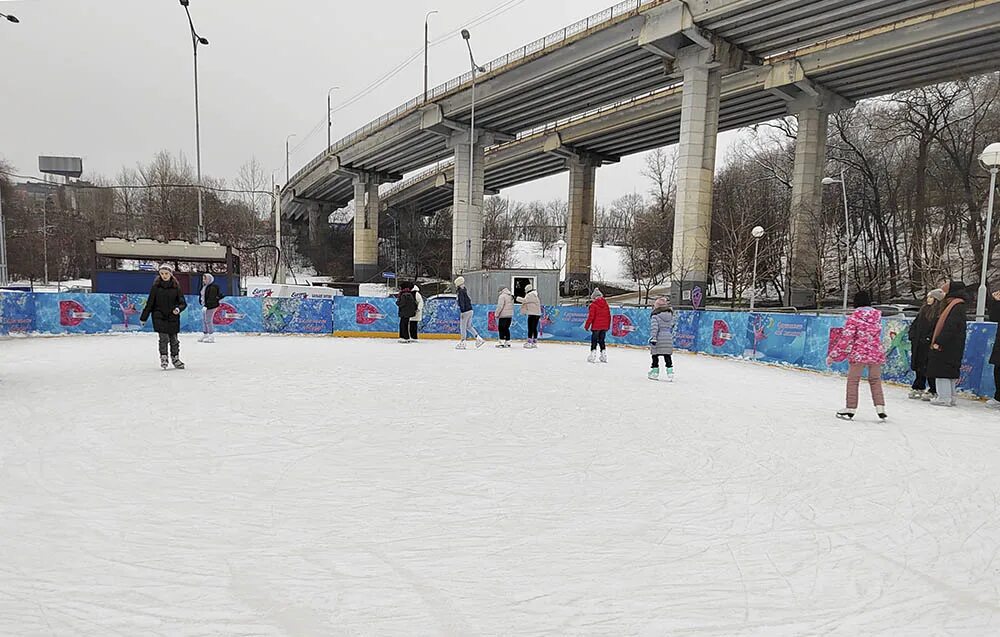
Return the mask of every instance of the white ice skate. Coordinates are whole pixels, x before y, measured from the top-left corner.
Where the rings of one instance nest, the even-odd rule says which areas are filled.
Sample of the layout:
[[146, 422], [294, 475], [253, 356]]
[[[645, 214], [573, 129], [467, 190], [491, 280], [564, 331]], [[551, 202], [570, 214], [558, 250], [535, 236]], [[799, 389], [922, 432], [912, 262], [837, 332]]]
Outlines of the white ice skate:
[[922, 400], [924, 393], [922, 390], [916, 390], [914, 389], [909, 392], [908, 398], [915, 400]]
[[197, 342], [202, 343], [203, 343], [207, 342], [208, 336], [209, 335], [204, 335], [200, 337]]
[[477, 337], [476, 340], [476, 349], [478, 349], [484, 346], [485, 342], [481, 337]]
[[990, 398], [986, 403], [986, 407], [991, 409], [1000, 410], [1000, 402], [993, 398]]
[[587, 362], [592, 364], [597, 362], [597, 355], [596, 351], [591, 351], [588, 357]]
[[214, 335], [211, 334], [204, 337], [204, 341], [202, 342], [210, 344], [215, 343], [215, 340]]
[[608, 361], [606, 351], [602, 351], [600, 354], [600, 362], [603, 363], [608, 363]]
[[455, 349], [458, 350], [463, 350], [467, 349], [467, 346], [466, 341], [462, 340], [456, 345]]
[[161, 369], [166, 370], [168, 369], [169, 365], [169, 359], [167, 355], [161, 355], [160, 358], [160, 363]]

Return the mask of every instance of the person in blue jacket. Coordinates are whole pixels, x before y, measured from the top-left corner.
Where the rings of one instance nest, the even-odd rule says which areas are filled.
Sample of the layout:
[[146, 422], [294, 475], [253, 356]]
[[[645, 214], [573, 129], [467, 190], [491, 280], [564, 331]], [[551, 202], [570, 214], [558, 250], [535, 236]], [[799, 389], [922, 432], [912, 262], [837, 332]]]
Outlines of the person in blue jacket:
[[455, 349], [466, 349], [467, 345], [468, 333], [470, 332], [476, 337], [476, 347], [479, 348], [483, 346], [484, 342], [477, 331], [472, 324], [474, 313], [473, 305], [466, 289], [464, 277], [460, 276], [454, 281], [457, 288], [457, 302], [460, 315], [460, 341]]

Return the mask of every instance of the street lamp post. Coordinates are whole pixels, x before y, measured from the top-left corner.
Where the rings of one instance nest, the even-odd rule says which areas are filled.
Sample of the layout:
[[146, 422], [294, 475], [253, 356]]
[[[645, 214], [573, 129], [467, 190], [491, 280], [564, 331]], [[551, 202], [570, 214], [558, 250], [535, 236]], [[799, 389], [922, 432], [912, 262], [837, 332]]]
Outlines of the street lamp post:
[[848, 308], [849, 276], [850, 244], [850, 231], [849, 210], [846, 187], [846, 176], [845, 171], [842, 167], [841, 174], [841, 179], [839, 180], [828, 177], [823, 179], [822, 184], [827, 185], [840, 184], [842, 189], [845, 219], [845, 249], [849, 252], [844, 261], [844, 281], [843, 304], [843, 309], [845, 312]]
[[755, 241], [754, 263], [753, 270], [751, 294], [750, 307], [750, 312], [755, 312], [756, 288], [756, 284], [758, 267], [759, 245], [760, 239], [764, 236], [765, 232], [764, 228], [760, 226], [757, 226], [753, 228], [751, 233]]
[[286, 178], [285, 187], [287, 188], [290, 181], [290, 148], [289, 143], [291, 138], [298, 136], [294, 133], [287, 136], [285, 145], [286, 147]]
[[[471, 88], [471, 106], [469, 140], [469, 163], [467, 213], [468, 219], [472, 218], [473, 203], [474, 167], [474, 152], [478, 138], [475, 133], [476, 72], [486, 73], [486, 69], [476, 63], [471, 45], [471, 33], [466, 29], [462, 29], [461, 34], [467, 45], [470, 59], [472, 79]], [[468, 241], [466, 269], [471, 267], [471, 240]]]
[[19, 19], [15, 16], [10, 14], [6, 14], [0, 13], [0, 18], [3, 18], [12, 23], [20, 23]]
[[428, 102], [429, 54], [429, 46], [430, 42], [429, 35], [429, 20], [430, 16], [438, 14], [438, 11], [429, 11], [425, 18], [425, 30], [424, 53], [424, 103]]
[[328, 89], [327, 109], [328, 129], [328, 155], [332, 149], [332, 141], [331, 137], [332, 129], [332, 109], [331, 98], [332, 92], [340, 89], [339, 85]]
[[998, 172], [1000, 172], [1000, 143], [993, 143], [986, 147], [979, 159], [982, 163], [991, 173], [990, 186], [988, 201], [987, 221], [984, 233], [984, 241], [981, 277], [977, 300], [977, 311], [976, 322], [984, 322], [986, 313], [987, 279], [993, 215]]
[[563, 251], [567, 244], [563, 239], [559, 239], [554, 245], [558, 250], [558, 266], [560, 271], [559, 275], [560, 279], [560, 290], [563, 286], [562, 272], [563, 268]]
[[196, 130], [196, 153], [198, 212], [198, 222], [197, 239], [200, 244], [206, 237], [204, 222], [203, 199], [201, 167], [200, 136], [200, 117], [198, 71], [198, 45], [208, 46], [209, 41], [197, 33], [190, 14], [189, 5], [189, 0], [178, 0], [185, 9], [188, 18], [193, 49], [194, 65], [194, 83]]

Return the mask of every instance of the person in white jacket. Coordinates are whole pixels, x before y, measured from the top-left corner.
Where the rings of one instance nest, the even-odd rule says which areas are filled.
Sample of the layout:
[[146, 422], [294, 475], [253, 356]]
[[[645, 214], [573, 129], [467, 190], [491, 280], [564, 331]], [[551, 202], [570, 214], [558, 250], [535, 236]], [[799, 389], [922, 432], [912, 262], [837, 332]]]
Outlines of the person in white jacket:
[[510, 329], [514, 314], [514, 298], [509, 288], [504, 287], [500, 290], [497, 304], [494, 315], [497, 322], [498, 328], [499, 340], [497, 348], [510, 348], [511, 333]]
[[416, 302], [417, 308], [416, 314], [410, 319], [409, 330], [411, 342], [418, 340], [418, 330], [422, 317], [422, 313], [424, 306], [424, 299], [420, 293], [419, 288], [415, 283], [412, 288], [412, 292]]
[[526, 291], [525, 297], [518, 297], [517, 302], [521, 304], [520, 313], [528, 318], [528, 340], [523, 347], [530, 349], [537, 348], [538, 335], [538, 328], [542, 312], [542, 306], [537, 292], [530, 283], [525, 289]]

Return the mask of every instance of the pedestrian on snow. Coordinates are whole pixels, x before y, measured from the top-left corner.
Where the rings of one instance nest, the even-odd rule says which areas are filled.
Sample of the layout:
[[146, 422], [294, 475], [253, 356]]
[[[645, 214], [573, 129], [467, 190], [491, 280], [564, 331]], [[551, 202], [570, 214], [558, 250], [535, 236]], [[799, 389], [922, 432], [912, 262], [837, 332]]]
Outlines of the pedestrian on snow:
[[203, 336], [199, 338], [199, 342], [208, 343], [214, 343], [214, 318], [220, 305], [220, 301], [224, 297], [218, 285], [214, 283], [214, 278], [212, 274], [207, 273], [203, 275], [203, 283], [200, 294], [200, 299], [203, 310]]
[[651, 368], [648, 375], [649, 380], [659, 380], [659, 358], [663, 356], [666, 367], [667, 380], [672, 382], [674, 373], [672, 357], [673, 349], [673, 336], [675, 321], [674, 314], [669, 301], [666, 297], [660, 297], [655, 300], [650, 322], [650, 337], [649, 341], [652, 360]]
[[[179, 357], [180, 344], [178, 335], [180, 331], [180, 314], [187, 308], [185, 299], [171, 266], [164, 264], [159, 267], [157, 278], [153, 284], [144, 308], [140, 316], [140, 321], [144, 324], [152, 316], [154, 330], [159, 334], [159, 349], [161, 368], [167, 369], [170, 359], [175, 368], [182, 370], [185, 366]], [[170, 356], [168, 359], [168, 348]]]
[[931, 401], [932, 405], [951, 407], [957, 406], [955, 394], [957, 382], [960, 376], [966, 341], [966, 314], [967, 296], [965, 283], [958, 281], [951, 281], [945, 288], [946, 295], [941, 312], [936, 322], [932, 335], [927, 368], [927, 375], [936, 379], [937, 397]]
[[594, 363], [597, 359], [597, 349], [600, 348], [600, 362], [607, 363], [606, 346], [606, 335], [611, 326], [612, 321], [610, 308], [600, 289], [595, 288], [590, 298], [592, 298], [584, 328], [591, 331], [591, 351], [587, 362]]
[[910, 399], [924, 399], [929, 401], [937, 395], [935, 379], [927, 376], [927, 365], [929, 356], [931, 340], [936, 321], [942, 308], [941, 303], [946, 295], [942, 289], [935, 289], [929, 293], [917, 316], [911, 324], [908, 333], [908, 337], [911, 344], [911, 368], [915, 373], [915, 379], [909, 395]]
[[420, 289], [418, 285], [414, 284], [412, 288], [412, 292], [416, 305], [416, 314], [410, 319], [409, 326], [409, 336], [414, 341], [418, 340], [418, 329], [423, 315], [424, 299], [420, 293]]
[[410, 343], [410, 327], [411, 319], [416, 316], [417, 310], [417, 304], [412, 291], [408, 284], [404, 284], [396, 300], [396, 304], [398, 308], [399, 322], [399, 343]]
[[466, 343], [469, 331], [476, 337], [476, 347], [481, 348], [484, 342], [477, 330], [473, 327], [472, 322], [474, 314], [472, 303], [465, 286], [465, 281], [464, 277], [460, 276], [454, 281], [457, 288], [457, 303], [460, 314], [460, 341], [455, 349], [466, 349]]
[[542, 306], [537, 292], [532, 285], [528, 284], [525, 289], [525, 296], [516, 298], [517, 302], [521, 304], [520, 315], [527, 316], [528, 326], [528, 340], [523, 347], [531, 349], [536, 348], [539, 335], [538, 328], [542, 312]]
[[868, 292], [862, 290], [855, 295], [854, 302], [855, 311], [849, 316], [840, 336], [834, 345], [827, 360], [828, 367], [834, 362], [849, 361], [846, 408], [837, 413], [838, 418], [852, 420], [858, 407], [860, 379], [867, 369], [870, 390], [876, 411], [880, 419], [886, 420], [885, 402], [881, 374], [886, 358], [881, 342], [882, 329], [881, 312], [871, 307], [871, 300]]
[[499, 341], [496, 348], [510, 348], [511, 333], [510, 329], [514, 314], [514, 298], [509, 288], [505, 287], [500, 290], [497, 304], [494, 315], [498, 325]]
[[[996, 338], [990, 357], [989, 362], [993, 367], [993, 371], [996, 390], [993, 398], [987, 401], [987, 406], [996, 409], [1000, 409], [1000, 338]], [[989, 321], [1000, 324], [1000, 291], [994, 291], [987, 299]]]

